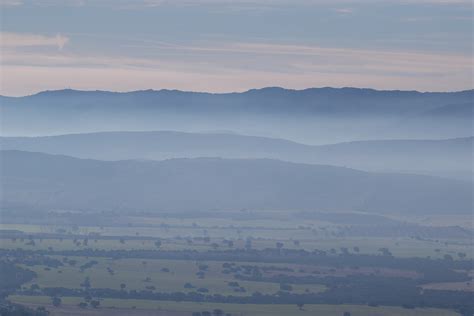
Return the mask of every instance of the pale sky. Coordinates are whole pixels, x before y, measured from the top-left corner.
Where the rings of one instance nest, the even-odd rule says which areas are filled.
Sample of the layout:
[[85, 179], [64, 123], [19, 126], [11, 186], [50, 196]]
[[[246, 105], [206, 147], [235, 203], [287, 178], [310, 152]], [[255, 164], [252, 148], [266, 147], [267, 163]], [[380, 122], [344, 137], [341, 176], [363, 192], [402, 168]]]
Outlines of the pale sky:
[[0, 94], [13, 96], [28, 95], [39, 91], [69, 88], [87, 90], [125, 91], [147, 89], [173, 89], [216, 92], [242, 91], [253, 88], [276, 86], [299, 89], [324, 86], [341, 87], [345, 86], [428, 91], [453, 91], [473, 88], [473, 0], [199, 0], [0, 0], [1, 20], [1, 71]]

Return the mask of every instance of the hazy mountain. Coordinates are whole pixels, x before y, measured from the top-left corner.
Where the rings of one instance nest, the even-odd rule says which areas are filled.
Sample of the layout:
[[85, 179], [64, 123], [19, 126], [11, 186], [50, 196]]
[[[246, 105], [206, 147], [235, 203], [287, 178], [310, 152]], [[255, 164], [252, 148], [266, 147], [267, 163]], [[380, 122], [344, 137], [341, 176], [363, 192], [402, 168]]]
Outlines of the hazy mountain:
[[285, 140], [232, 134], [210, 133], [189, 133], [169, 131], [157, 131], [155, 132], [108, 132], [81, 134], [75, 134], [41, 137], [0, 137], [0, 146], [4, 149], [12, 149], [69, 155], [80, 158], [89, 158], [103, 160], [148, 159], [160, 160], [170, 158], [216, 157], [229, 158], [279, 158], [283, 159], [287, 156], [303, 154], [306, 152], [310, 153], [311, 147], [301, 144]]
[[432, 109], [422, 113], [421, 112], [421, 116], [434, 118], [441, 117], [452, 117], [460, 119], [465, 119], [472, 120], [474, 112], [474, 103], [471, 99], [471, 103], [453, 104], [447, 105]]
[[[165, 90], [156, 91], [152, 90], [121, 93], [98, 91], [80, 91], [70, 90], [48, 91], [29, 96], [16, 98], [4, 97], [0, 99], [3, 118], [2, 135], [36, 135], [115, 130], [177, 130], [193, 132], [207, 130], [232, 130], [239, 133], [287, 138], [314, 144], [374, 138], [421, 138], [427, 139], [472, 136], [470, 121], [452, 123], [451, 108], [456, 112], [459, 104], [472, 104], [474, 90], [448, 93], [422, 93], [414, 91], [380, 91], [369, 89], [343, 88], [326, 88], [299, 90], [290, 90], [279, 88], [267, 88], [239, 93], [214, 94]], [[427, 119], [421, 114], [444, 107], [447, 114]], [[403, 129], [398, 127], [405, 124]]]
[[472, 161], [473, 137], [442, 140], [388, 140], [351, 142], [319, 146], [311, 146], [280, 139], [230, 134], [209, 134], [162, 131], [160, 132], [110, 132], [83, 134], [75, 134], [45, 137], [0, 137], [0, 148], [5, 149], [32, 151], [102, 160], [148, 159], [157, 160], [176, 158], [218, 157], [225, 158], [269, 158], [304, 163], [336, 165], [371, 171], [396, 172], [405, 172], [468, 179], [472, 179]]
[[373, 171], [414, 173], [472, 180], [473, 175], [473, 151], [474, 137], [469, 137], [452, 139], [436, 140], [380, 140], [349, 142], [331, 145], [317, 146], [315, 155], [317, 162]]
[[12, 105], [39, 106], [43, 109], [58, 109], [83, 107], [90, 110], [91, 108], [108, 110], [111, 106], [115, 111], [124, 108], [140, 109], [147, 108], [175, 111], [178, 106], [180, 110], [198, 113], [203, 112], [251, 112], [267, 114], [276, 113], [284, 113], [305, 115], [326, 113], [336, 115], [347, 114], [351, 115], [355, 114], [386, 115], [415, 114], [451, 104], [456, 106], [460, 103], [468, 104], [472, 102], [474, 91], [420, 93], [416, 91], [382, 91], [370, 89], [348, 88], [314, 88], [302, 90], [294, 90], [275, 87], [271, 88], [255, 89], [240, 93], [222, 93], [218, 94], [172, 90], [151, 90], [117, 93], [119, 92], [66, 90], [46, 91], [23, 97], [2, 97], [5, 106]]
[[467, 182], [415, 175], [369, 173], [340, 167], [300, 164], [265, 159], [249, 160], [206, 158], [196, 159], [174, 159], [162, 161], [117, 161], [113, 162], [79, 159], [65, 156], [17, 151], [1, 151], [2, 188], [0, 204], [4, 208], [16, 208], [20, 207], [91, 210], [128, 210], [179, 211], [261, 209], [276, 210], [341, 211], [364, 210], [373, 212], [401, 214], [405, 212], [429, 214], [439, 213], [448, 214], [472, 212], [472, 185]]

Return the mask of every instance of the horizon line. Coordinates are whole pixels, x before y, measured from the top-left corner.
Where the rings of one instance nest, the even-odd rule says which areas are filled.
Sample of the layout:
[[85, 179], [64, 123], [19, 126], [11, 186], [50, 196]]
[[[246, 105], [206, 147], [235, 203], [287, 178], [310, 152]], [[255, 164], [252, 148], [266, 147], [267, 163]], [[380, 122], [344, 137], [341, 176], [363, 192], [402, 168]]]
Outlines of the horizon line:
[[356, 87], [352, 86], [334, 87], [330, 86], [314, 87], [303, 88], [301, 89], [287, 88], [280, 86], [267, 86], [259, 88], [254, 88], [242, 91], [216, 92], [190, 90], [170, 89], [166, 88], [160, 89], [152, 89], [154, 88], [135, 90], [120, 91], [92, 89], [90, 90], [76, 89], [72, 88], [52, 89], [43, 90], [30, 94], [15, 96], [0, 94], [0, 97], [13, 98], [22, 98], [35, 96], [46, 93], [67, 92], [65, 91], [74, 92], [90, 92], [103, 93], [126, 94], [141, 92], [173, 92], [192, 93], [216, 95], [241, 94], [257, 91], [273, 89], [277, 89], [296, 92], [301, 92], [311, 90], [321, 90], [325, 89], [342, 90], [348, 89], [357, 90], [367, 90], [377, 92], [392, 92], [415, 93], [423, 94], [440, 93], [454, 93], [473, 92], [474, 88], [468, 89], [449, 91], [426, 91], [414, 90], [392, 89], [378, 89], [366, 87]]

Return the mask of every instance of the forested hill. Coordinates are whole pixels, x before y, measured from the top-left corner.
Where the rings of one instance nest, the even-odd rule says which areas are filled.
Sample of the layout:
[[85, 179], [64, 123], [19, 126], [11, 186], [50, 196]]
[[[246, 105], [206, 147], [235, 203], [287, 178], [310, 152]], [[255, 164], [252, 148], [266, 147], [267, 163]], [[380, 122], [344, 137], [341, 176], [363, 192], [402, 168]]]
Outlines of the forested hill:
[[162, 211], [239, 210], [244, 209], [342, 211], [362, 210], [379, 213], [441, 214], [470, 213], [472, 205], [472, 183], [425, 176], [398, 174], [370, 173], [346, 168], [321, 165], [298, 164], [267, 159], [226, 159], [212, 158], [190, 159], [173, 159], [162, 161], [118, 161], [114, 162], [80, 159], [63, 156], [17, 151], [1, 151], [1, 160], [3, 191], [0, 204], [7, 209], [16, 207], [91, 210], [135, 210]]

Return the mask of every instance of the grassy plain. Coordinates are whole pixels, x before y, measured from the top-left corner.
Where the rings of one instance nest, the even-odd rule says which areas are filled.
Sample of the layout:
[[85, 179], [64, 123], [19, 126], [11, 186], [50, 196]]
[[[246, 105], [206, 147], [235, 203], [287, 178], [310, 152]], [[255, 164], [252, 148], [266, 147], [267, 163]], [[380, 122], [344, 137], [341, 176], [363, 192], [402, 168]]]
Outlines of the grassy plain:
[[[142, 311], [151, 310], [155, 311], [161, 315], [186, 315], [190, 316], [193, 311], [211, 311], [215, 309], [220, 309], [235, 316], [315, 316], [319, 315], [324, 316], [341, 316], [345, 312], [350, 312], [352, 316], [454, 316], [459, 314], [450, 311], [435, 309], [406, 309], [399, 307], [390, 307], [386, 306], [378, 307], [373, 307], [357, 305], [304, 305], [303, 310], [294, 305], [265, 305], [243, 304], [223, 304], [184, 302], [161, 301], [139, 300], [109, 299], [102, 299], [101, 304], [100, 311], [102, 315], [112, 315], [117, 312], [113, 308], [128, 310], [129, 315], [156, 315]], [[54, 314], [55, 308], [50, 305], [51, 298], [43, 296], [23, 296], [13, 295], [8, 298], [14, 302], [24, 304], [44, 305]], [[63, 305], [75, 306], [83, 299], [74, 297], [62, 297]]]
[[[339, 252], [341, 248], [346, 248], [351, 252], [356, 246], [361, 254], [380, 254], [379, 248], [388, 248], [394, 256], [403, 257], [424, 257], [441, 258], [447, 254], [455, 257], [461, 252], [466, 254], [468, 258], [474, 258], [474, 253], [469, 240], [437, 239], [417, 239], [409, 236], [396, 238], [374, 237], [353, 237], [335, 236], [325, 231], [302, 229], [295, 226], [268, 229], [269, 227], [252, 228], [212, 226], [215, 222], [211, 219], [201, 220], [199, 227], [185, 226], [169, 227], [177, 221], [176, 219], [162, 227], [98, 227], [90, 226], [73, 228], [69, 225], [5, 224], [0, 224], [0, 230], [17, 230], [29, 234], [57, 234], [58, 231], [65, 232], [61, 238], [49, 238], [35, 239], [35, 245], [28, 244], [27, 235], [24, 240], [7, 238], [0, 239], [0, 246], [4, 249], [40, 249], [45, 250], [50, 247], [54, 250], [71, 250], [88, 248], [106, 250], [156, 249], [155, 242], [159, 238], [162, 242], [161, 250], [191, 250], [204, 251], [212, 249], [219, 250], [231, 249], [223, 240], [233, 240], [235, 248], [243, 248], [246, 238], [252, 238], [252, 247], [255, 249], [274, 248], [277, 242], [282, 242], [285, 248], [291, 249], [320, 250], [329, 251], [334, 250]], [[83, 244], [84, 238], [88, 238], [88, 244]], [[211, 241], [202, 241], [208, 237]], [[80, 243], [74, 242], [75, 238]]]
[[[78, 261], [74, 266], [66, 265], [55, 268], [47, 268], [43, 266], [26, 267], [36, 272], [38, 277], [23, 286], [28, 288], [32, 284], [38, 284], [41, 288], [50, 287], [80, 288], [85, 279], [89, 278], [92, 288], [109, 288], [119, 290], [122, 283], [126, 284], [126, 290], [145, 290], [152, 285], [158, 292], [191, 292], [201, 288], [209, 289], [209, 294], [236, 295], [249, 295], [255, 292], [266, 294], [273, 294], [279, 291], [279, 283], [244, 281], [237, 280], [240, 286], [244, 288], [247, 292], [235, 292], [233, 287], [229, 286], [227, 282], [236, 281], [231, 274], [222, 274], [222, 262], [199, 262], [183, 260], [157, 260], [123, 259], [117, 260], [98, 258], [69, 257], [68, 259]], [[316, 293], [323, 291], [326, 287], [316, 284], [299, 284], [293, 286], [293, 293], [303, 293], [307, 292]], [[99, 263], [81, 272], [80, 266], [93, 259]], [[199, 278], [196, 274], [199, 270], [199, 264], [208, 266], [203, 279]], [[185, 283], [190, 283], [195, 288], [184, 288]], [[281, 264], [273, 266], [286, 267], [289, 265]], [[108, 273], [107, 267], [112, 270], [114, 274]], [[249, 264], [263, 266], [263, 264], [249, 263]]]
[[[456, 259], [473, 257], [472, 241], [466, 238], [454, 239], [441, 239], [417, 237], [403, 232], [396, 238], [374, 236], [366, 237], [344, 236], [348, 224], [340, 224], [300, 218], [282, 219], [278, 218], [247, 220], [235, 218], [180, 218], [131, 216], [119, 218], [123, 222], [103, 224], [98, 222], [91, 226], [62, 222], [53, 218], [48, 224], [25, 220], [0, 224], [0, 249], [47, 250], [51, 251], [95, 249], [100, 250], [185, 250], [189, 251], [228, 250], [244, 248], [247, 240], [251, 240], [251, 249], [275, 248], [281, 242], [285, 249], [323, 250], [334, 255], [347, 251], [360, 254], [381, 254], [380, 248], [387, 248], [396, 257], [421, 257], [442, 258], [447, 254]], [[65, 262], [63, 255], [49, 255], [65, 263], [57, 268], [40, 265], [23, 266], [37, 273], [37, 277], [22, 286], [24, 290], [36, 283], [41, 288], [58, 287], [81, 289], [85, 280], [90, 280], [91, 288], [120, 290], [123, 283], [128, 291], [150, 290], [157, 292], [194, 292], [200, 289], [209, 289], [205, 294], [248, 296], [255, 292], [274, 294], [280, 291], [280, 284], [272, 282], [242, 281], [234, 278], [234, 272], [225, 273], [221, 262], [207, 261], [126, 258], [112, 259], [101, 257], [81, 257], [69, 256]], [[87, 313], [91, 315], [142, 315], [185, 316], [194, 311], [212, 310], [218, 308], [233, 315], [250, 316], [316, 315], [341, 316], [348, 310], [352, 316], [457, 315], [452, 311], [431, 309], [407, 309], [396, 307], [379, 307], [336, 305], [305, 305], [303, 311], [292, 305], [221, 304], [190, 302], [160, 302], [149, 300], [128, 300], [105, 298], [101, 300], [101, 309], [80, 309], [76, 306], [82, 298], [63, 297], [63, 306], [59, 308], [50, 307], [51, 298], [40, 296], [9, 296], [13, 301], [30, 305], [39, 304], [48, 305], [54, 315], [77, 315]], [[279, 268], [290, 268], [293, 272], [286, 271], [285, 275], [303, 278], [312, 275], [345, 277], [349, 267], [322, 267], [283, 263], [236, 262], [237, 265], [272, 266]], [[293, 294], [318, 293], [327, 289], [322, 284], [291, 284]], [[366, 271], [364, 267], [357, 267], [358, 274], [410, 277], [399, 273], [417, 273], [414, 271], [402, 272], [383, 268]], [[427, 284], [426, 288], [434, 288], [460, 290], [460, 284]], [[204, 278], [197, 275], [202, 265], [209, 266], [204, 271]], [[98, 263], [81, 270], [81, 265], [93, 261]], [[244, 291], [238, 290], [228, 282], [237, 282]], [[462, 284], [462, 291], [471, 290], [471, 285]], [[155, 243], [160, 240], [159, 248]], [[270, 273], [279, 274], [279, 270]], [[73, 259], [75, 264], [68, 264]], [[184, 287], [186, 283], [193, 285]]]

